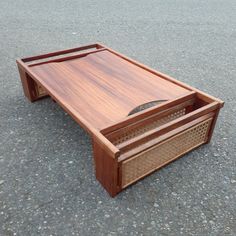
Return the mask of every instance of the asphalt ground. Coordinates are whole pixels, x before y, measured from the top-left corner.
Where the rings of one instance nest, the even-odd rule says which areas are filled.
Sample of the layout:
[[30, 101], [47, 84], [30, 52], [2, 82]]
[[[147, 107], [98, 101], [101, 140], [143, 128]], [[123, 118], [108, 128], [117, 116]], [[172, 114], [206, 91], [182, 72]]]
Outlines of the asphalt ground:
[[[0, 2], [0, 236], [19, 235], [25, 236], [32, 235], [190, 235], [236, 235], [236, 161], [235, 157], [236, 147], [236, 103], [236, 0], [223, 0], [195, 1], [191, 0], [167, 1], [142, 0], [113, 1], [103, 0], [97, 1], [53, 0], [47, 1], [25, 0], [9, 0]], [[56, 104], [49, 99], [45, 99], [32, 104], [24, 97], [15, 61], [18, 58], [89, 44], [99, 41], [147, 65], [200, 89], [225, 101], [225, 105], [220, 114], [211, 143], [197, 149], [125, 190], [115, 198], [111, 198], [95, 179], [91, 143], [89, 136]]]

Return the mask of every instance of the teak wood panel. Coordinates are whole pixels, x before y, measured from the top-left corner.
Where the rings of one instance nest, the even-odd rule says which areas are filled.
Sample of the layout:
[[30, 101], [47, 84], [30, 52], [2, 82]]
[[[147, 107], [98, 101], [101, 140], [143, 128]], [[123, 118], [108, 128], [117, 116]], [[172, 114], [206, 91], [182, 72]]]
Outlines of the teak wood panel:
[[95, 53], [89, 54], [84, 57], [76, 59], [59, 62], [52, 62], [31, 67], [30, 69], [34, 72], [59, 99], [66, 100], [76, 110], [93, 126], [99, 130], [116, 122], [128, 116], [129, 112], [139, 105], [149, 102], [159, 100], [170, 100], [188, 93], [189, 91], [168, 81], [160, 79], [151, 73], [131, 64], [106, 50]]
[[[48, 95], [60, 105], [92, 136], [96, 174], [97, 178], [110, 195], [114, 196], [125, 187], [121, 167], [122, 163], [128, 163], [130, 158], [145, 150], [166, 140], [171, 142], [173, 136], [188, 129], [195, 124], [198, 128], [198, 123], [205, 117], [213, 117], [203, 143], [210, 141], [219, 111], [223, 105], [222, 101], [150, 68], [127, 57], [101, 44], [93, 44], [85, 46], [17, 60], [19, 70], [25, 95], [31, 102]], [[132, 127], [139, 127], [135, 123], [145, 124], [154, 122], [153, 118], [177, 109], [180, 104], [187, 105], [183, 114], [179, 117], [178, 115], [159, 127], [154, 126], [140, 135], [121, 145], [114, 145], [109, 138], [122, 130], [128, 130]], [[140, 105], [150, 102], [160, 100], [164, 103], [129, 116], [129, 112]], [[198, 99], [197, 103], [193, 104], [193, 99]], [[195, 148], [194, 144], [188, 150]], [[179, 155], [170, 159], [175, 160]], [[144, 176], [138, 176], [138, 179]], [[67, 55], [73, 53], [75, 55]]]

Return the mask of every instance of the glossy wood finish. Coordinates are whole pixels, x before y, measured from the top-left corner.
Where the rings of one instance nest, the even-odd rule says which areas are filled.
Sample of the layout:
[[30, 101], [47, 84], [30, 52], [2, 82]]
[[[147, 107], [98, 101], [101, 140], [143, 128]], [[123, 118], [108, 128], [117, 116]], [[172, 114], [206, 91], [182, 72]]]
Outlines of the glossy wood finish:
[[44, 82], [45, 86], [51, 90], [55, 96], [71, 105], [77, 111], [94, 127], [100, 130], [128, 116], [129, 112], [141, 104], [157, 100], [170, 100], [188, 93], [189, 91], [168, 81], [160, 79], [156, 76], [134, 65], [115, 55], [107, 50], [103, 50], [96, 53], [91, 53], [80, 58], [58, 62], [53, 62], [37, 65], [30, 68], [33, 73]]
[[[206, 142], [210, 141], [219, 110], [224, 105], [222, 101], [176, 80], [135, 61], [101, 44], [94, 44], [85, 46], [17, 60], [19, 70], [25, 96], [32, 102], [44, 97], [49, 96], [61, 106], [66, 111], [92, 136], [96, 176], [105, 189], [113, 196], [123, 189], [120, 168], [123, 161], [127, 162], [131, 158], [140, 152], [171, 138], [178, 133], [185, 132], [202, 121], [202, 117], [212, 117], [212, 122]], [[144, 128], [143, 133], [137, 133], [134, 137], [130, 136], [129, 140], [116, 145], [114, 141], [118, 135], [124, 135], [139, 128]], [[168, 116], [184, 107], [185, 114], [181, 113], [181, 117], [175, 117], [165, 124], [155, 126], [156, 120]], [[129, 116], [132, 110], [139, 106], [154, 101], [163, 101], [162, 103]], [[151, 127], [150, 129], [145, 131], [145, 127]]]

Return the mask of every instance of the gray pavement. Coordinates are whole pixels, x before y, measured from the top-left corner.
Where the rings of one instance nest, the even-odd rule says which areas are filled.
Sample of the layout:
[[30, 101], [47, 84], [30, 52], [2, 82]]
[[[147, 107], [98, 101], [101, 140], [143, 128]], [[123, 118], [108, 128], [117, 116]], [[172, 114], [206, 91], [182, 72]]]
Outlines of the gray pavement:
[[[119, 1], [103, 0], [97, 1], [55, 0], [47, 1], [25, 0], [1, 0], [0, 5], [0, 161], [0, 236], [23, 235], [141, 235], [236, 235], [236, 118], [236, 0], [215, 0], [203, 1], [183, 0], [175, 1], [133, 0]], [[208, 145], [201, 147], [129, 188], [112, 200], [95, 179], [90, 138], [58, 105], [47, 99], [31, 104], [24, 98], [15, 61], [19, 57], [34, 55], [96, 42], [101, 42], [139, 61], [224, 100], [226, 104], [220, 115], [212, 142]]]

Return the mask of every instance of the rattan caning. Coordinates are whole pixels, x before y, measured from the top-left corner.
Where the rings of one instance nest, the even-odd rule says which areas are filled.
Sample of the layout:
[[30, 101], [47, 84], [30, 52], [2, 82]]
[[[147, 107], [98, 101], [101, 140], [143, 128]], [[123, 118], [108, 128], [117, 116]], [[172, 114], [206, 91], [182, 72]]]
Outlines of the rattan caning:
[[46, 92], [42, 86], [38, 85], [36, 85], [36, 89], [37, 89], [38, 96], [45, 96], [46, 94]]
[[169, 122], [178, 118], [186, 114], [186, 109], [184, 108], [181, 109], [172, 113], [157, 120], [151, 122], [151, 123], [144, 126], [143, 125], [138, 128], [135, 128], [128, 131], [124, 133], [117, 135], [117, 136], [114, 141], [111, 142], [115, 145], [117, 145], [140, 135], [148, 131], [158, 127]]
[[122, 163], [122, 187], [125, 187], [130, 184], [162, 166], [175, 159], [194, 148], [200, 145], [206, 141], [208, 132], [212, 121], [212, 117], [196, 125], [189, 129], [184, 131], [161, 143], [137, 155], [136, 155]]

